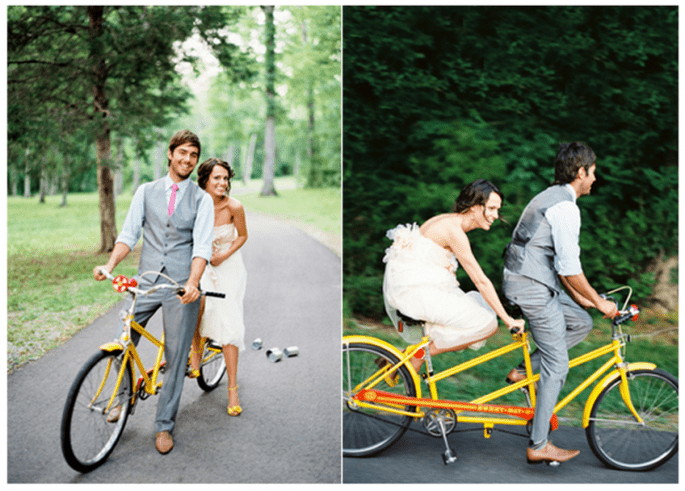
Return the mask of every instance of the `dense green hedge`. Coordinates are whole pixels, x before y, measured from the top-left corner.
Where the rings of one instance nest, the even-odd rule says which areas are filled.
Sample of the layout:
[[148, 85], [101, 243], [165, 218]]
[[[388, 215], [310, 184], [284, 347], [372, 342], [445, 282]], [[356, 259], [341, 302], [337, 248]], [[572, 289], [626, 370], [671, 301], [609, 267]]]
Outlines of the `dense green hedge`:
[[[475, 231], [470, 234], [474, 252], [486, 274], [499, 286], [502, 266], [501, 253], [525, 204], [553, 180], [553, 159], [561, 141], [583, 141], [592, 147], [597, 156], [597, 176], [592, 195], [579, 199], [583, 222], [581, 236], [582, 260], [586, 275], [599, 290], [630, 282], [643, 300], [650, 292], [650, 275], [644, 274], [649, 263], [662, 254], [677, 253], [678, 7], [344, 7], [344, 100], [344, 293], [347, 306], [355, 313], [380, 318], [384, 315], [381, 291], [384, 249], [391, 245], [384, 232], [399, 223], [421, 222], [450, 208], [460, 189], [475, 178], [488, 178], [500, 186], [506, 198], [503, 214], [509, 223], [499, 223], [489, 232]], [[462, 271], [458, 278], [467, 289], [472, 287]]]

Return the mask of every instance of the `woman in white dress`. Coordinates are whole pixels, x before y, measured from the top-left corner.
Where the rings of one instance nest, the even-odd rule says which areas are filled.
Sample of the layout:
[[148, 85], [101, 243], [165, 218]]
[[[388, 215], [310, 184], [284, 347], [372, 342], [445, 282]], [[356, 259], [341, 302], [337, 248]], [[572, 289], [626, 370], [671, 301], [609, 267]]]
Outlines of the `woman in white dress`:
[[[387, 250], [383, 260], [386, 264], [383, 287], [386, 311], [397, 328], [399, 318], [398, 312], [415, 319], [426, 321], [426, 328], [431, 340], [429, 351], [431, 355], [470, 348], [479, 349], [497, 330], [497, 315], [501, 318], [508, 329], [524, 330], [525, 320], [513, 318], [507, 314], [491, 282], [483, 272], [472, 252], [466, 233], [478, 228], [489, 230], [502, 204], [503, 195], [495, 185], [483, 178], [464, 187], [455, 204], [453, 212], [432, 217], [420, 226], [416, 224], [400, 225], [386, 234], [394, 242]], [[479, 291], [465, 293], [460, 289], [455, 273], [460, 263]], [[414, 333], [404, 332], [403, 336], [407, 342], [419, 342]], [[424, 360], [416, 358], [412, 362], [417, 372]]]
[[230, 180], [235, 174], [227, 163], [214, 157], [201, 164], [198, 170], [198, 185], [213, 198], [215, 213], [213, 249], [213, 255], [201, 278], [201, 288], [227, 294], [225, 299], [203, 297], [191, 353], [191, 378], [199, 377], [199, 368], [202, 352], [201, 338], [210, 338], [222, 346], [227, 368], [228, 380], [228, 404], [227, 411], [230, 416], [238, 416], [242, 411], [238, 397], [237, 370], [239, 351], [244, 349], [243, 303], [246, 286], [246, 272], [240, 250], [248, 238], [245, 215], [242, 204], [236, 199], [229, 196]]

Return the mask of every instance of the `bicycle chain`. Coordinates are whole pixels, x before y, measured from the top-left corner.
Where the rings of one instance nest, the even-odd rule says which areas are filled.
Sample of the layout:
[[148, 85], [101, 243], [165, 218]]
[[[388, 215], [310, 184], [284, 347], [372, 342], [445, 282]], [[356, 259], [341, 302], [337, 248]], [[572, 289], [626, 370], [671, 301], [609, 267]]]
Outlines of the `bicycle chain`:
[[[370, 414], [359, 412], [353, 410], [355, 413], [364, 415], [365, 416], [392, 425], [399, 427], [403, 427], [403, 425], [390, 421], [381, 418]], [[457, 418], [457, 422], [454, 429], [449, 433], [462, 433], [474, 431], [483, 431], [483, 428], [457, 429], [458, 421], [458, 416]], [[530, 436], [493, 427], [492, 426], [491, 430], [509, 434], [526, 438], [527, 440]], [[424, 431], [415, 429], [408, 426], [405, 428], [410, 431], [434, 438], [437, 438], [426, 431]]]

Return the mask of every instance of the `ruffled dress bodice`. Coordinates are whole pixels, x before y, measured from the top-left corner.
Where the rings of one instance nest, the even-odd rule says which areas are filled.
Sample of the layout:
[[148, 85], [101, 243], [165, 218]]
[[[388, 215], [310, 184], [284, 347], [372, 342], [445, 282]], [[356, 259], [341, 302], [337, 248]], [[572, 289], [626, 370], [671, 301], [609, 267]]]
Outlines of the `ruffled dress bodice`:
[[451, 274], [455, 273], [458, 267], [458, 263], [453, 253], [441, 247], [431, 240], [421, 235], [419, 226], [415, 223], [412, 224], [400, 225], [388, 231], [385, 235], [394, 242], [386, 251], [383, 261], [386, 263], [393, 260], [412, 261], [420, 261], [434, 264], [434, 265], [448, 270]]

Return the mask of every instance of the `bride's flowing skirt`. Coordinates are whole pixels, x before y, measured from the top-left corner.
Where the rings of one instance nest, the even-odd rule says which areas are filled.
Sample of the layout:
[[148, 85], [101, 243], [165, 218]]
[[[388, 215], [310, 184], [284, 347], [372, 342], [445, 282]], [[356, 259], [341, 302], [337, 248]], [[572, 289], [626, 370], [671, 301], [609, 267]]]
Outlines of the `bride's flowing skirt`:
[[[392, 246], [387, 249], [384, 260], [386, 264], [383, 287], [386, 311], [397, 328], [398, 322], [397, 310], [410, 317], [426, 321], [427, 331], [437, 348], [442, 349], [469, 344], [474, 350], [482, 347], [486, 342], [472, 344], [497, 327], [497, 316], [478, 291], [465, 292], [460, 289], [455, 274], [457, 264], [453, 254], [421, 235], [418, 226], [414, 224], [410, 226], [401, 225], [388, 232], [388, 237], [394, 241]], [[421, 333], [406, 331], [400, 335], [408, 342], [417, 342]]]

